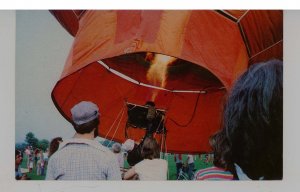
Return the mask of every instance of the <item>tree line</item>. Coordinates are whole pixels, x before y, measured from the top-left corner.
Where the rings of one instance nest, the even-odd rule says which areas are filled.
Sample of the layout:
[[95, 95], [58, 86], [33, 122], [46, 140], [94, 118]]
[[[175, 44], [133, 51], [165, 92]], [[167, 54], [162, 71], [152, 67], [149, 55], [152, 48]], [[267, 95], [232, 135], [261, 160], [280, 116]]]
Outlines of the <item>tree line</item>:
[[49, 141], [45, 139], [43, 139], [39, 140], [39, 139], [35, 137], [34, 133], [30, 132], [29, 131], [26, 135], [24, 142], [20, 143], [16, 143], [15, 147], [17, 150], [24, 151], [25, 149], [28, 145], [33, 147], [34, 148], [38, 148], [44, 151], [46, 151], [49, 146]]

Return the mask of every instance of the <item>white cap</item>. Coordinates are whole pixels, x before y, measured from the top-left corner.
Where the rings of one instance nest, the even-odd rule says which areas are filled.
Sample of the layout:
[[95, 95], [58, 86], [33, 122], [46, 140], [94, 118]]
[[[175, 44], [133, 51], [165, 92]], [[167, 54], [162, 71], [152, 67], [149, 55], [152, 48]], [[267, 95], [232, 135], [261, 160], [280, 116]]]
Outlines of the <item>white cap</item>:
[[92, 102], [88, 101], [81, 101], [81, 102], [77, 104], [71, 109], [72, 119], [75, 124], [80, 125], [91, 121], [99, 117], [100, 115], [98, 106]]
[[134, 141], [131, 139], [127, 139], [122, 145], [122, 149], [126, 150], [124, 151], [129, 151], [133, 150], [134, 146]]

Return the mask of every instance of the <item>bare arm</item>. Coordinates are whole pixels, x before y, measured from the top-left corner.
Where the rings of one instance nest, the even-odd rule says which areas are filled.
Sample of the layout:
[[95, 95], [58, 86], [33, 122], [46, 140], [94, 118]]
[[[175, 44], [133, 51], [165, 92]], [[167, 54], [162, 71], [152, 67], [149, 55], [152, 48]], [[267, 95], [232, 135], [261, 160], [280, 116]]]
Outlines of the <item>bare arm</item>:
[[130, 169], [126, 172], [125, 172], [123, 180], [124, 179], [125, 180], [129, 180], [134, 177], [137, 173], [135, 172], [135, 168], [133, 167]]

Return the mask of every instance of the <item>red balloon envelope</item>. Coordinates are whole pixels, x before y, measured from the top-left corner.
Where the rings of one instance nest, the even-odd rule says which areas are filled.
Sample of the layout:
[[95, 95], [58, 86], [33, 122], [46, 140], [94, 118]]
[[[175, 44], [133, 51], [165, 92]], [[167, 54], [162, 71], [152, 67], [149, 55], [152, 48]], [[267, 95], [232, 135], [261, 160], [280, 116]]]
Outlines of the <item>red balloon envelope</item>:
[[[283, 24], [282, 11], [273, 10], [269, 11], [260, 10], [254, 11], [205, 11], [201, 10], [193, 11], [165, 11], [161, 10], [149, 11], [64, 11], [50, 11], [74, 38], [74, 42], [60, 79], [54, 88], [52, 94], [52, 98], [57, 108], [66, 119], [70, 121], [70, 108], [75, 104], [83, 100], [93, 101], [99, 106], [101, 113], [101, 123], [98, 129], [101, 137], [122, 142], [128, 137], [136, 140], [141, 139], [145, 130], [136, 128], [126, 128], [127, 116], [126, 102], [138, 105], [143, 105], [149, 100], [153, 100], [157, 108], [165, 111], [165, 126], [167, 130], [164, 151], [180, 153], [198, 153], [210, 151], [208, 138], [220, 128], [222, 109], [225, 100], [225, 96], [236, 79], [251, 64], [273, 58], [282, 59], [282, 38]], [[173, 60], [154, 69], [155, 60], [160, 54], [170, 56]]]

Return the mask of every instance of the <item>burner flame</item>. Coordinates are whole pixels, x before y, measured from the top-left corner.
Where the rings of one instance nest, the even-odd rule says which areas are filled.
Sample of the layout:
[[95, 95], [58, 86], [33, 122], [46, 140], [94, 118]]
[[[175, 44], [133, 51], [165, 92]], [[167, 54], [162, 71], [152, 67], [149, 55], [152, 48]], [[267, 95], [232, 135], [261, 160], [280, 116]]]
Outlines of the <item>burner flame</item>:
[[[163, 88], [166, 86], [167, 72], [168, 65], [174, 62], [177, 58], [161, 54], [157, 54], [151, 53], [148, 52], [145, 59], [149, 61], [150, 61], [151, 64], [149, 69], [147, 73], [147, 80], [152, 84], [155, 86]], [[158, 89], [154, 89], [152, 96], [152, 101], [154, 101], [158, 93]]]

